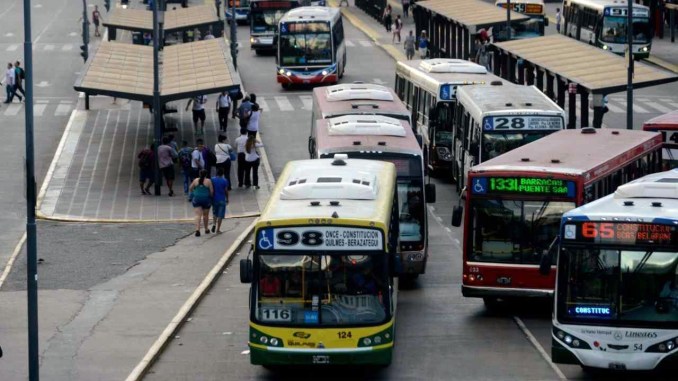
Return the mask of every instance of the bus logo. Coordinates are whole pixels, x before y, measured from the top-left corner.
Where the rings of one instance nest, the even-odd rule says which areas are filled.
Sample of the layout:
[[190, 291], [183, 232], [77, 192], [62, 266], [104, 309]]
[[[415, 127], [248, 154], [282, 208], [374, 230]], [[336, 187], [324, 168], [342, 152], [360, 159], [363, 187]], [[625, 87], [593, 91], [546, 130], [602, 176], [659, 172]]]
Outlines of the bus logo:
[[260, 231], [260, 236], [257, 242], [258, 246], [261, 250], [269, 250], [273, 248], [273, 231], [270, 229], [265, 229]]
[[310, 338], [311, 334], [304, 332], [295, 332], [294, 331], [293, 336], [299, 338], [306, 339]]

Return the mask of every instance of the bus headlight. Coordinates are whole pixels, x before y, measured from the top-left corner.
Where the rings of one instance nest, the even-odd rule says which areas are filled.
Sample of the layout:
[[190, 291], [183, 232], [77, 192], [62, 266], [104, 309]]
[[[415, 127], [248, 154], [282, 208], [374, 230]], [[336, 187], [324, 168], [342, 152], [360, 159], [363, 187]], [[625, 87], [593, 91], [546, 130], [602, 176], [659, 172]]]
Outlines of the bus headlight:
[[366, 347], [367, 346], [371, 345], [372, 341], [369, 337], [363, 339], [363, 343]]
[[287, 75], [285, 76], [291, 76], [292, 74], [292, 72], [291, 71], [287, 71], [285, 74]]
[[610, 48], [606, 45], [604, 45], [601, 47], [605, 50], [608, 50]]
[[265, 336], [261, 336], [260, 339], [259, 339], [262, 344], [267, 344], [268, 342], [268, 338]]
[[284, 75], [285, 74], [285, 70], [281, 68], [278, 70], [278, 72], [280, 75]]
[[378, 345], [379, 344], [383, 341], [382, 340], [380, 336], [376, 336], [374, 339], [374, 343]]
[[322, 72], [321, 70], [321, 75], [325, 76], [328, 75], [328, 71], [327, 70], [323, 70]]
[[640, 49], [642, 52], [646, 52], [648, 51], [648, 47], [645, 46]]
[[256, 39], [253, 37], [250, 38], [250, 43], [255, 44], [253, 43], [257, 43], [259, 42], [258, 39]]
[[556, 338], [565, 343], [566, 346], [579, 349], [591, 349], [590, 345], [586, 342], [570, 334], [558, 329], [554, 328], [553, 332]]
[[273, 346], [277, 346], [279, 344], [279, 340], [276, 338], [271, 338], [270, 340], [270, 344]]
[[678, 337], [650, 346], [646, 351], [646, 352], [661, 353], [671, 352], [672, 351], [678, 347]]

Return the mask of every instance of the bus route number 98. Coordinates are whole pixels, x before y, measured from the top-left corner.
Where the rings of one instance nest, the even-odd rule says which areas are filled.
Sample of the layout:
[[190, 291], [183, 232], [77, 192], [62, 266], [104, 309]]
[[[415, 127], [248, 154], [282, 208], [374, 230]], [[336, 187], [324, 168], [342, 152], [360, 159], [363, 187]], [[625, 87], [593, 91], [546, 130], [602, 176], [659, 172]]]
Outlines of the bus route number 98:
[[300, 234], [294, 231], [288, 230], [284, 230], [277, 233], [276, 236], [277, 243], [284, 246], [292, 246], [296, 245], [300, 242], [306, 246], [319, 246], [323, 244], [323, 233], [318, 231], [306, 231]]

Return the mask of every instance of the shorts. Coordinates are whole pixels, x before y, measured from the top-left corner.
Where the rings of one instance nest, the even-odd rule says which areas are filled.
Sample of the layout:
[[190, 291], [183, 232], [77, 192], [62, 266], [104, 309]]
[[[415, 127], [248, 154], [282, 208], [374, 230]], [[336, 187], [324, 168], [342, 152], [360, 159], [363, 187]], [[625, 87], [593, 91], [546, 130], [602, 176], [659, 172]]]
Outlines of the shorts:
[[99, 19], [94, 19], [93, 21], [94, 25], [98, 27], [100, 22], [99, 23]]
[[202, 110], [192, 110], [192, 118], [194, 123], [197, 123], [198, 120], [204, 122], [206, 118], [205, 110], [204, 109]]
[[223, 218], [225, 217], [226, 209], [226, 201], [217, 201], [213, 203], [213, 213], [214, 217], [219, 218]]
[[150, 180], [153, 181], [154, 179], [154, 175], [152, 167], [148, 167], [150, 168], [140, 168], [140, 172], [139, 179], [140, 182], [145, 182], [146, 180]]
[[167, 167], [161, 168], [161, 172], [163, 176], [166, 180], [171, 181], [175, 179], [175, 173], [174, 168], [173, 166], [169, 166]]
[[205, 210], [209, 210], [211, 206], [211, 200], [207, 198], [208, 199], [204, 199], [200, 198], [199, 199], [193, 198], [192, 201], [192, 205], [195, 209], [199, 207]]

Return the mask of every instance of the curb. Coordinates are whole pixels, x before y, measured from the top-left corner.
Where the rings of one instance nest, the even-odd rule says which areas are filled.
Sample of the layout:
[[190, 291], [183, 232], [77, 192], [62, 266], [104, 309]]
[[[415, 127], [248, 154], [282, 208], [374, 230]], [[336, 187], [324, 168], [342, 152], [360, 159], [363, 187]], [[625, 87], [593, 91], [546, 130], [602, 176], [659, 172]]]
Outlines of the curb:
[[27, 234], [25, 231], [17, 244], [14, 249], [5, 267], [5, 268], [0, 276], [0, 290], [10, 272], [16, 259], [21, 252], [21, 250], [27, 238]]
[[678, 74], [678, 65], [670, 63], [655, 56], [652, 56], [650, 52], [650, 56], [643, 60], [655, 65], [672, 72]]
[[[36, 218], [46, 221], [74, 223], [81, 223], [118, 224], [141, 224], [164, 223], [191, 223], [195, 222], [195, 218], [160, 219], [138, 219], [134, 220], [116, 219], [78, 218], [80, 217], [62, 216], [47, 216], [36, 210]], [[248, 213], [244, 213], [232, 215], [227, 215], [224, 220], [256, 217], [260, 216], [260, 212], [250, 212]]]
[[142, 380], [145, 375], [161, 354], [163, 350], [181, 327], [187, 318], [194, 310], [200, 301], [209, 290], [230, 263], [236, 251], [241, 248], [245, 240], [251, 233], [258, 220], [254, 220], [236, 239], [183, 305], [161, 334], [150, 348], [142, 359], [125, 379], [127, 381], [133, 381]]
[[407, 59], [405, 54], [399, 51], [394, 45], [388, 44], [383, 44], [379, 41], [380, 35], [375, 30], [368, 26], [354, 14], [351, 8], [338, 7], [338, 0], [330, 0], [329, 3], [332, 7], [340, 8], [343, 16], [358, 29], [364, 33], [378, 46], [394, 59], [397, 61], [404, 61]]

